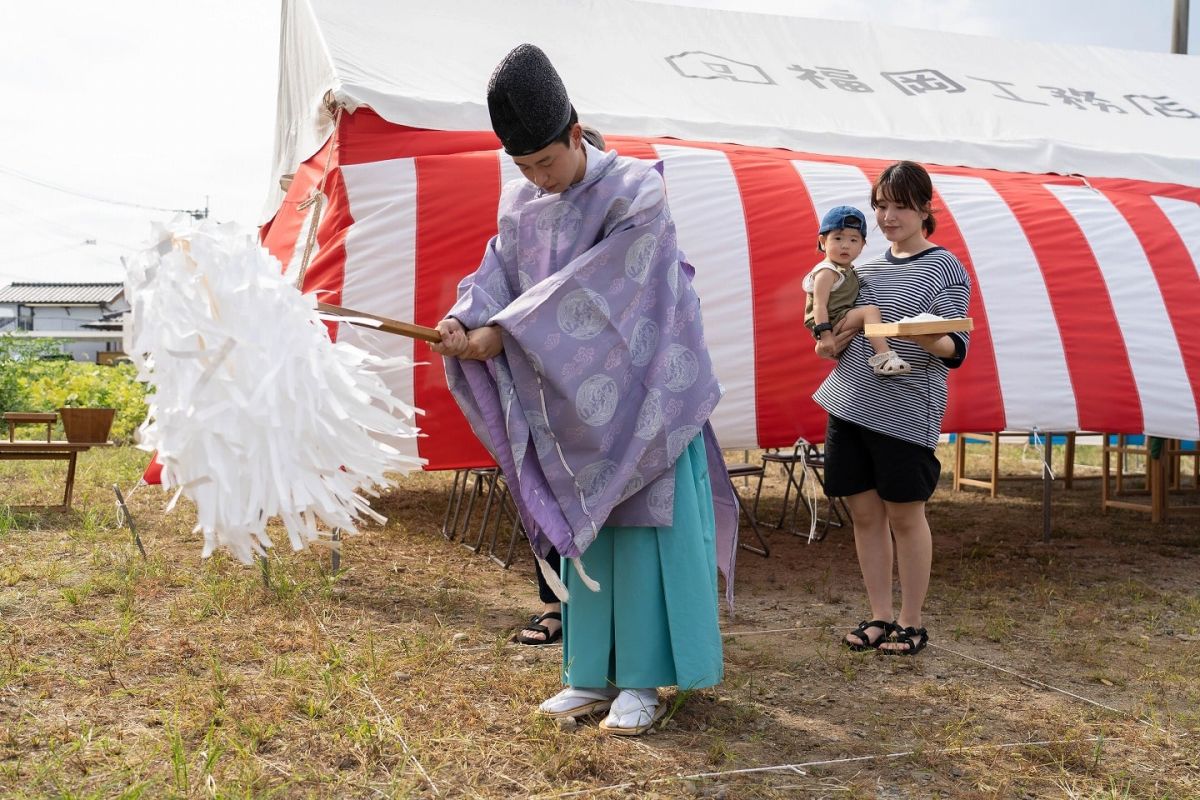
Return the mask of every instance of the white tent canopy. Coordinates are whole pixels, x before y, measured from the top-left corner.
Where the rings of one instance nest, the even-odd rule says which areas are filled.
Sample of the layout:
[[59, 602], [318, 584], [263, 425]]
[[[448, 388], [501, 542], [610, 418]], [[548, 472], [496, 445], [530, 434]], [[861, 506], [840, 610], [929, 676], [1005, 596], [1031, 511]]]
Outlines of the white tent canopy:
[[1117, 177], [1200, 186], [1200, 58], [1113, 49], [1015, 41], [869, 24], [711, 10], [628, 0], [457, 0], [442, 2], [284, 0], [276, 173], [287, 174], [319, 148], [332, 129], [322, 105], [327, 93], [350, 110], [364, 104], [392, 123], [438, 130], [488, 130], [485, 84], [495, 64], [515, 45], [528, 40], [544, 48], [559, 70], [583, 119], [607, 133], [717, 141], [854, 157], [897, 159], [1021, 172]]

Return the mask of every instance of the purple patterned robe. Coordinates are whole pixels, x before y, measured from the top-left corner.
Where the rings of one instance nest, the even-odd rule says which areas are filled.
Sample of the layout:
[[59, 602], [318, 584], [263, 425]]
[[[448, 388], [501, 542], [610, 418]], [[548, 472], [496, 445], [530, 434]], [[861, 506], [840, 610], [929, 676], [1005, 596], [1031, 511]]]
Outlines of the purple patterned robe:
[[717, 562], [731, 590], [738, 521], [736, 502], [709, 419], [721, 393], [704, 340], [699, 299], [691, 283], [692, 270], [678, 250], [660, 167], [587, 147], [588, 167], [582, 180], [561, 194], [545, 194], [524, 178], [507, 183], [500, 199], [498, 233], [489, 243], [480, 267], [459, 284], [459, 299], [449, 314], [470, 330], [491, 323], [502, 330], [504, 351], [487, 362], [446, 358], [447, 383], [474, 430], [504, 472], [535, 553], [544, 557], [552, 545], [563, 557], [579, 557], [603, 526], [667, 526], [673, 519], [675, 459], [697, 434], [705, 437], [717, 524]]

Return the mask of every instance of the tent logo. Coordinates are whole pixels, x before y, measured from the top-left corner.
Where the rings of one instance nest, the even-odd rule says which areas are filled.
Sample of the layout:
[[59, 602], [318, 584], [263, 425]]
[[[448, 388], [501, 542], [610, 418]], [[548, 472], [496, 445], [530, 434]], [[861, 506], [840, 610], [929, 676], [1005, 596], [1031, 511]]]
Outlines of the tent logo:
[[666, 61], [683, 77], [702, 79], [723, 79], [737, 82], [770, 85], [775, 85], [774, 81], [758, 66], [703, 51], [687, 51], [666, 57]]

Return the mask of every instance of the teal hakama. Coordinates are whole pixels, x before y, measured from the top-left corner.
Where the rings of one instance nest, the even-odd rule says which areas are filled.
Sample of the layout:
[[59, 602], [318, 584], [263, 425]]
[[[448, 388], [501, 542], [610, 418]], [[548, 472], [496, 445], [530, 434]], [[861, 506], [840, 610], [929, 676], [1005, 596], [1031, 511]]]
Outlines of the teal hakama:
[[565, 558], [561, 570], [571, 599], [563, 605], [563, 679], [566, 686], [640, 688], [667, 686], [694, 689], [716, 685], [723, 678], [723, 654], [719, 628], [713, 499], [703, 436], [696, 437], [676, 460], [673, 525], [665, 527], [603, 527], [584, 555], [585, 571], [601, 585], [599, 593], [588, 590]]

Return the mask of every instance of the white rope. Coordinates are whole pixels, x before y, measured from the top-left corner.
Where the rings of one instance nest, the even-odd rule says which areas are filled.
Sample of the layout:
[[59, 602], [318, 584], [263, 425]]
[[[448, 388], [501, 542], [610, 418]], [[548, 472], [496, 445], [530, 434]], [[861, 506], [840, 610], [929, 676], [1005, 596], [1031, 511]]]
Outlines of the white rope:
[[564, 603], [569, 601], [569, 592], [557, 573], [553, 570], [548, 562], [540, 556], [535, 556], [536, 560], [541, 573], [547, 584], [558, 600]]
[[[1139, 722], [1163, 733], [1172, 733], [1142, 717], [1115, 707], [1107, 705], [1080, 695], [1024, 675], [1015, 671], [960, 652], [947, 647], [929, 642], [928, 647], [946, 652], [969, 661], [975, 662], [1001, 672], [1008, 674], [1028, 683], [1053, 691]], [[723, 633], [722, 636], [753, 635], [771, 633], [777, 633], [824, 628], [832, 629], [837, 626], [814, 626], [810, 628], [797, 628]]]
[[721, 635], [725, 637], [748, 636], [771, 634], [777, 633], [807, 631], [812, 630], [833, 630], [837, 627], [829, 624], [822, 626], [806, 626], [789, 628], [761, 630], [735, 631], [722, 632]]
[[434, 796], [440, 797], [441, 793], [424, 768], [410, 749], [403, 736], [394, 730], [396, 723], [391, 715], [387, 713], [370, 687], [365, 684], [359, 691], [372, 701], [389, 725], [389, 731], [399, 742], [405, 754], [409, 757], [428, 785]]
[[[793, 632], [823, 630], [835, 630], [837, 626], [830, 625], [826, 626], [807, 626], [790, 628], [755, 631], [729, 631], [721, 632], [721, 637], [737, 637], [770, 634], [785, 632]], [[495, 644], [486, 644], [488, 645], [454, 648], [455, 653], [474, 653], [495, 650]], [[524, 645], [515, 645], [518, 649], [529, 647]]]
[[[1042, 453], [1041, 458], [1044, 471], [1044, 475], [1048, 475], [1051, 480], [1055, 480], [1056, 477], [1049, 459], [1046, 455], [1043, 447], [1041, 438], [1039, 435], [1039, 430], [1036, 426], [1031, 429], [1031, 433], [1034, 439], [1034, 445]], [[1051, 452], [1052, 455], [1052, 438], [1053, 434], [1050, 434]]]
[[[1027, 676], [1015, 671], [960, 652], [947, 647], [929, 642], [928, 647], [946, 652], [969, 661], [975, 662], [1042, 688], [1050, 690], [1134, 720], [1163, 733], [1172, 733], [1140, 716], [1069, 691]], [[833, 629], [837, 626], [813, 626], [804, 628], [790, 628], [759, 631], [725, 632], [722, 636], [740, 636], [790, 632], [794, 631], [820, 629]]]
[[298, 273], [294, 276], [287, 276], [295, 287], [303, 292], [303, 284], [306, 272], [317, 249], [317, 238], [323, 209], [326, 202], [325, 187], [334, 151], [339, 149], [338, 130], [343, 109], [339, 105], [334, 113], [332, 130], [328, 143], [328, 148], [322, 174], [318, 183], [310, 192], [310, 196], [297, 205], [297, 210], [305, 210], [312, 205], [313, 209], [306, 218], [307, 233], [305, 245]]
[[815, 452], [815, 448], [805, 439], [802, 437], [797, 440], [797, 444], [802, 450], [801, 462], [802, 476], [802, 483], [807, 483], [809, 488], [809, 496], [806, 500], [810, 516], [810, 529], [807, 542], [811, 545], [815, 540], [817, 521], [817, 507], [816, 486], [818, 482], [815, 470], [810, 468], [807, 461], [809, 452]]
[[578, 576], [587, 588], [593, 592], [599, 592], [601, 587], [599, 583], [586, 574], [583, 566], [581, 556], [570, 559]]
[[805, 776], [804, 768], [882, 760], [890, 760], [915, 755], [943, 755], [984, 750], [1000, 750], [1027, 747], [1044, 747], [1054, 745], [1123, 741], [1118, 737], [1111, 738], [1096, 736], [1079, 739], [1047, 740], [976, 745], [929, 750], [923, 748], [883, 754], [838, 758], [769, 766], [671, 776], [584, 789], [561, 793], [539, 795], [539, 797], [562, 798], [612, 791], [661, 783], [774, 772], [788, 772]]
[[[591, 515], [586, 498], [575, 473], [568, 464], [560, 444], [552, 430], [547, 425], [547, 431], [551, 438], [560, 461], [564, 469], [572, 479], [578, 493], [581, 507], [585, 514]], [[595, 593], [600, 591], [600, 584], [583, 572], [581, 565], [576, 561], [575, 569], [587, 588]], [[543, 389], [543, 385], [540, 374], [535, 371], [534, 375], [538, 385], [538, 392], [544, 421], [550, 418]], [[598, 537], [599, 531], [596, 521], [593, 517], [590, 521], [594, 537]], [[566, 603], [565, 596], [560, 599]], [[565, 595], [566, 591], [564, 586], [563, 591]], [[546, 570], [542, 569], [544, 575]]]
[[1171, 733], [1140, 716], [1099, 702], [1069, 691], [1021, 674], [1015, 671], [940, 645], [929, 643], [929, 648], [941, 650], [959, 657], [1016, 677], [1021, 680], [1084, 702], [1134, 720], [1150, 727], [1162, 733]]
[[1083, 184], [1087, 188], [1096, 194], [1100, 194], [1100, 191], [1089, 182], [1087, 177], [1078, 173], [1072, 173], [1068, 176], [1079, 179]]

